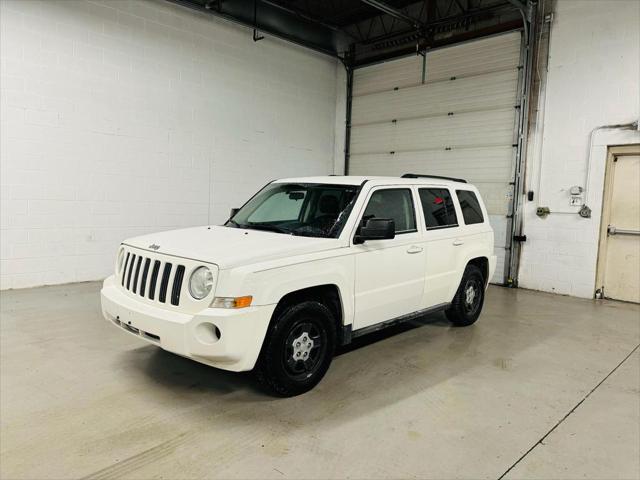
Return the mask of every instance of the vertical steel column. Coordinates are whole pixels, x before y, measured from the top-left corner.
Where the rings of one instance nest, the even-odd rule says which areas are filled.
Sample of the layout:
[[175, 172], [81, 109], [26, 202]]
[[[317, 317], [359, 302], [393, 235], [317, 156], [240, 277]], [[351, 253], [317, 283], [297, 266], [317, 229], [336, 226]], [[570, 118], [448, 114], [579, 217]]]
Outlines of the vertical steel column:
[[351, 45], [349, 51], [345, 57], [344, 64], [346, 71], [347, 78], [346, 79], [346, 99], [345, 132], [345, 145], [344, 152], [345, 156], [344, 167], [344, 175], [349, 175], [350, 159], [350, 149], [351, 127], [352, 107], [353, 85], [353, 71], [354, 73], [353, 63], [355, 51], [355, 46]]
[[509, 248], [508, 263], [506, 269], [507, 285], [517, 287], [521, 244], [516, 238], [522, 238], [523, 216], [522, 208], [524, 192], [522, 192], [524, 167], [527, 145], [529, 117], [529, 103], [534, 53], [536, 38], [538, 11], [536, 3], [529, 1], [527, 7], [528, 11], [521, 10], [524, 25], [523, 64], [519, 108], [517, 144], [514, 176], [513, 181], [513, 195], [508, 232], [507, 247]]

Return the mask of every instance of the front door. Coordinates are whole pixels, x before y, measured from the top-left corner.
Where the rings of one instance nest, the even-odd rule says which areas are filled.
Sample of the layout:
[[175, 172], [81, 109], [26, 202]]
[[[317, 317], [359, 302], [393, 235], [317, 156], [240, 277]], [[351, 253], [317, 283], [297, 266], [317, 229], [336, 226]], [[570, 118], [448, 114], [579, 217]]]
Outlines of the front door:
[[394, 239], [367, 241], [363, 244], [350, 246], [355, 250], [355, 312], [353, 328], [358, 329], [414, 312], [423, 308], [423, 293], [425, 269], [425, 258], [424, 239], [418, 227], [413, 189], [406, 187], [383, 187], [372, 190], [369, 195], [368, 201], [361, 219], [378, 218], [389, 218], [395, 221], [396, 235]]
[[612, 148], [608, 159], [605, 188], [598, 270], [598, 285], [606, 298], [640, 303], [640, 146]]

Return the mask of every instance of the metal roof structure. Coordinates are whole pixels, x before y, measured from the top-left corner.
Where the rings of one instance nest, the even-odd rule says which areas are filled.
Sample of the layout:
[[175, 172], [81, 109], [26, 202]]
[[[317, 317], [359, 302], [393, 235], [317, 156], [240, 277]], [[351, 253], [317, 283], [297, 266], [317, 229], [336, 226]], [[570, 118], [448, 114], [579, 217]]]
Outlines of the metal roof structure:
[[266, 33], [341, 59], [350, 67], [355, 67], [487, 35], [520, 28], [531, 18], [531, 6], [523, 0], [281, 0], [169, 0], [169, 1], [239, 23], [253, 29], [253, 40], [260, 41]]

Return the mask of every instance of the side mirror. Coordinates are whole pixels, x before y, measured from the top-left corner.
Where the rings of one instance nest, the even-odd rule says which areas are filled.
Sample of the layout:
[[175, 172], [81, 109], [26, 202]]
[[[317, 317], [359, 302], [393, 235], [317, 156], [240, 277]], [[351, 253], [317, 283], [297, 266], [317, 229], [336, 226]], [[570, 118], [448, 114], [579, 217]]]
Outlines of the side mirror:
[[241, 208], [231, 208], [230, 213], [230, 219], [234, 217], [240, 209]]
[[393, 219], [375, 218], [370, 218], [360, 229], [359, 234], [355, 236], [354, 243], [361, 244], [368, 240], [378, 240], [391, 239], [395, 238], [395, 222]]

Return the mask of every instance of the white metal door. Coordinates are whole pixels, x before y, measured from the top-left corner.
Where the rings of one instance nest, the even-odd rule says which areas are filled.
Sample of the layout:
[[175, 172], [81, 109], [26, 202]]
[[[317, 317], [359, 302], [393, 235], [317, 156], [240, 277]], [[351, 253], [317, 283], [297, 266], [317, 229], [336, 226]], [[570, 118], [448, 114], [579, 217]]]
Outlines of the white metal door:
[[504, 34], [427, 52], [424, 62], [422, 56], [414, 56], [358, 69], [354, 73], [349, 174], [360, 175], [399, 175], [410, 172], [466, 178], [478, 187], [486, 204], [490, 220], [495, 232], [495, 247], [498, 263], [493, 283], [505, 282], [505, 267], [508, 263], [507, 238], [508, 222], [513, 194], [512, 185], [516, 147], [515, 132], [516, 127], [521, 47], [521, 32]]
[[607, 175], [602, 223], [602, 229], [598, 275], [605, 297], [625, 301], [640, 303], [640, 155], [636, 154], [627, 155], [610, 155], [607, 167]]

